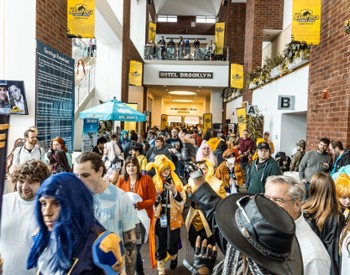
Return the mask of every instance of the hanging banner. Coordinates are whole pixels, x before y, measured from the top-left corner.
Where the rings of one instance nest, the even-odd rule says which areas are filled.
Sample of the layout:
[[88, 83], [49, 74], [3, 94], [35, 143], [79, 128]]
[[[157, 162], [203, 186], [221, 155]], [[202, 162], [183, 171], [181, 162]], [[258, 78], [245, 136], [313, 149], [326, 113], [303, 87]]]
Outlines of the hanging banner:
[[209, 129], [212, 129], [212, 114], [210, 113], [204, 113], [203, 116], [203, 133], [207, 133], [205, 132]]
[[166, 128], [167, 128], [168, 120], [168, 115], [164, 114], [162, 114], [161, 117], [161, 122], [160, 129], [162, 130]]
[[92, 151], [93, 147], [97, 144], [98, 131], [99, 127], [99, 120], [94, 118], [85, 118], [83, 124], [82, 143], [82, 152]]
[[[124, 121], [124, 128], [122, 129], [130, 131], [131, 130], [136, 130], [137, 132], [137, 123], [133, 121]], [[126, 105], [132, 108], [137, 111], [138, 105], [137, 103], [126, 103]]]
[[243, 89], [243, 65], [231, 63], [230, 82], [230, 87], [233, 88]]
[[292, 26], [292, 40], [301, 41], [305, 41], [306, 43], [316, 45], [320, 43], [320, 36], [321, 14], [321, 0], [293, 0]]
[[246, 128], [246, 108], [244, 107], [240, 107], [242, 108], [236, 108], [237, 119], [238, 123], [238, 128], [239, 136], [242, 137], [242, 134], [243, 132]]
[[68, 37], [73, 38], [95, 38], [95, 0], [83, 0], [85, 1], [77, 0], [67, 0], [67, 33]]
[[143, 67], [143, 63], [139, 62], [135, 60], [130, 60], [129, 69], [129, 85], [138, 86], [142, 86], [142, 81]]
[[150, 22], [149, 21], [148, 37], [148, 42], [152, 41], [153, 42], [155, 43], [156, 35], [156, 23]]
[[225, 22], [219, 22], [215, 24], [215, 54], [218, 55], [223, 55], [224, 42], [225, 38]]
[[6, 159], [8, 139], [9, 121], [9, 115], [5, 114], [0, 114], [0, 222], [1, 220], [1, 212], [2, 200], [5, 184]]

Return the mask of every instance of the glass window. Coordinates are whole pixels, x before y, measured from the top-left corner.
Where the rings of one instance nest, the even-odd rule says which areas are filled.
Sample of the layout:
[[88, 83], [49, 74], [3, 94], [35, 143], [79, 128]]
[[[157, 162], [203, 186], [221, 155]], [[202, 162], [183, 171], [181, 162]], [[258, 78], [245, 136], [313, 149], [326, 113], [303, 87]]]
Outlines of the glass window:
[[216, 21], [216, 17], [214, 16], [196, 16], [196, 23], [215, 23]]
[[157, 22], [177, 22], [177, 16], [175, 15], [158, 15], [157, 20]]

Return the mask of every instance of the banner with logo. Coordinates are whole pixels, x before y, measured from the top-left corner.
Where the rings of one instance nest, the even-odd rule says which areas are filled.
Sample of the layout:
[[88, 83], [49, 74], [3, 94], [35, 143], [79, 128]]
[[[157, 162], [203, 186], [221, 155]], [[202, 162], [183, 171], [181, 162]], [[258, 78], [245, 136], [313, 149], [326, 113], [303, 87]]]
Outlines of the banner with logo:
[[139, 62], [135, 60], [130, 60], [129, 69], [129, 85], [138, 86], [142, 86], [142, 81], [143, 67], [143, 63]]
[[[137, 128], [137, 124], [136, 122], [128, 121], [124, 121], [124, 128], [122, 129], [126, 130], [130, 131], [131, 130], [135, 130], [136, 132]], [[126, 103], [126, 105], [132, 108], [137, 111], [138, 105], [137, 103]]]
[[210, 113], [204, 113], [203, 116], [203, 134], [207, 132], [206, 131], [209, 129], [212, 129], [212, 114]]
[[152, 41], [151, 40], [155, 43], [156, 43], [156, 23], [150, 22], [149, 21], [148, 36], [148, 42]]
[[95, 0], [83, 0], [85, 1], [77, 0], [67, 0], [67, 33], [68, 37], [73, 38], [77, 37], [78, 38], [95, 38]]
[[162, 114], [161, 117], [161, 122], [160, 129], [162, 130], [166, 128], [167, 128], [168, 120], [168, 115], [164, 114]]
[[243, 65], [231, 63], [230, 82], [230, 87], [233, 88], [243, 89]]
[[219, 22], [215, 24], [215, 54], [219, 55], [223, 55], [224, 42], [225, 38], [225, 22]]
[[1, 220], [1, 212], [2, 200], [5, 184], [6, 159], [8, 139], [9, 121], [9, 115], [5, 114], [0, 114], [0, 222]]
[[236, 111], [238, 123], [238, 128], [239, 136], [242, 137], [243, 132], [246, 128], [246, 108], [244, 107], [240, 107], [242, 108], [236, 108]]
[[306, 43], [316, 45], [320, 43], [320, 36], [321, 14], [321, 0], [307, 0], [309, 1], [301, 0], [293, 0], [292, 26], [292, 40], [301, 41], [305, 41]]
[[84, 121], [83, 125], [82, 142], [82, 152], [91, 151], [92, 151], [93, 147], [97, 144], [98, 131], [99, 127], [99, 120], [94, 118], [85, 118]]

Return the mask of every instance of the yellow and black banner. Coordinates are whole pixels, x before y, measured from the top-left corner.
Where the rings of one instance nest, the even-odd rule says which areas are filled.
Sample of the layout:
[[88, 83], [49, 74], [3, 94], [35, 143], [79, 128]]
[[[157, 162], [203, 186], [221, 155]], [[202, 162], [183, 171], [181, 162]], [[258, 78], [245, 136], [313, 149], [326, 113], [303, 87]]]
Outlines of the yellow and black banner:
[[129, 85], [138, 86], [142, 86], [142, 81], [143, 67], [143, 63], [139, 62], [135, 60], [130, 60], [129, 69]]
[[95, 0], [83, 0], [85, 1], [77, 0], [67, 0], [67, 33], [68, 37], [73, 38], [95, 38]]
[[161, 122], [160, 129], [163, 130], [167, 128], [168, 120], [168, 115], [164, 114], [162, 114], [161, 117]]
[[232, 88], [243, 89], [243, 69], [243, 65], [232, 63], [231, 62], [230, 80], [230, 87]]
[[5, 183], [6, 170], [7, 156], [6, 158], [7, 150], [8, 138], [9, 124], [9, 120], [10, 116], [7, 114], [0, 114], [0, 222], [1, 220], [1, 211], [2, 199], [4, 191]]
[[224, 42], [225, 38], [225, 22], [219, 22], [215, 24], [215, 54], [218, 55], [223, 55]]
[[244, 107], [240, 107], [242, 108], [236, 108], [236, 111], [238, 123], [238, 128], [239, 136], [242, 137], [243, 132], [246, 128], [246, 108]]
[[320, 43], [320, 36], [321, 14], [321, 0], [293, 0], [292, 26], [292, 40], [300, 41], [304, 41], [308, 44], [316, 45]]
[[204, 113], [203, 116], [203, 133], [207, 133], [205, 132], [209, 129], [212, 129], [212, 114], [210, 113]]
[[152, 41], [151, 40], [155, 43], [156, 43], [156, 23], [150, 22], [149, 21], [148, 36], [148, 42]]
[[[124, 121], [124, 125], [123, 129], [126, 130], [130, 131], [131, 130], [137, 130], [137, 122], [128, 121]], [[137, 103], [126, 103], [126, 106], [128, 106], [132, 108], [137, 111], [138, 105]]]

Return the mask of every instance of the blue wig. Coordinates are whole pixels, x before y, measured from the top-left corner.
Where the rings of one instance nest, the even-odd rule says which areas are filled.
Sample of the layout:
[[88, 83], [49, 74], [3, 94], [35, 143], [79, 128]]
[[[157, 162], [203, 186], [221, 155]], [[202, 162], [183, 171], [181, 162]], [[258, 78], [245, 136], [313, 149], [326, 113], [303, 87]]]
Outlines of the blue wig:
[[57, 251], [53, 256], [53, 265], [56, 270], [66, 270], [70, 268], [73, 258], [78, 252], [86, 240], [94, 225], [98, 223], [94, 216], [93, 205], [93, 198], [91, 193], [85, 186], [81, 180], [71, 173], [65, 172], [53, 175], [44, 181], [39, 190], [36, 196], [35, 215], [38, 226], [38, 233], [34, 236], [33, 245], [27, 261], [27, 268], [29, 269], [37, 266], [38, 260], [40, 256], [49, 243], [50, 239], [50, 232], [44, 223], [39, 200], [42, 197], [51, 197], [55, 199], [60, 203], [61, 207], [60, 215], [53, 228], [54, 240], [57, 245]]

